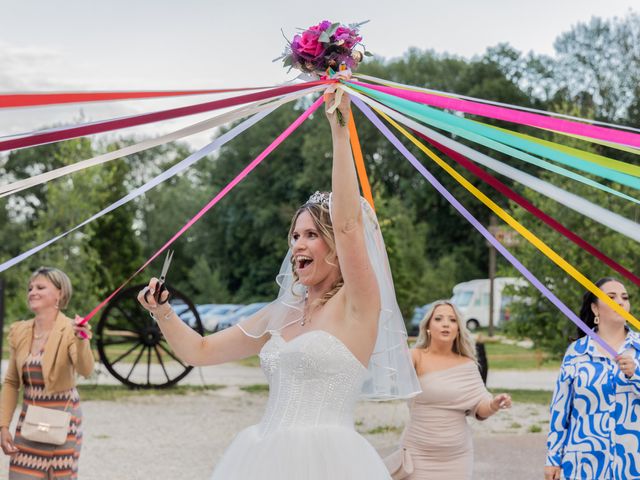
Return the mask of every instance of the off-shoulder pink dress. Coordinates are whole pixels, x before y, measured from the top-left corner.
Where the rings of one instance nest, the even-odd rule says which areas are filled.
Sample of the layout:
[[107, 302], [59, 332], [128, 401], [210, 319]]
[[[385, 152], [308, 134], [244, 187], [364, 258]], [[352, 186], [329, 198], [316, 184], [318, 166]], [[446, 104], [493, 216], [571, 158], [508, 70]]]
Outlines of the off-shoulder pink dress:
[[477, 365], [471, 361], [451, 368], [435, 372], [427, 373], [419, 377], [423, 392], [409, 401], [410, 419], [402, 436], [401, 443], [408, 451], [413, 459], [414, 471], [406, 480], [458, 480], [471, 479], [473, 470], [473, 447], [471, 430], [466, 420], [466, 415], [475, 415], [477, 407], [484, 401], [492, 398], [482, 381]]

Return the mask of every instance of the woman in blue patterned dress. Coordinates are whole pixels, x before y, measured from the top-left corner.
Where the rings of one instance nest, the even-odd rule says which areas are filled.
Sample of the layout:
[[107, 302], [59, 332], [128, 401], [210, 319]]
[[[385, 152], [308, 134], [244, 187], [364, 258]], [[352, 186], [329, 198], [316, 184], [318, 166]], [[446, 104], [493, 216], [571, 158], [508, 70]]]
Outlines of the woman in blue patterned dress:
[[[595, 329], [600, 337], [617, 351], [618, 355], [614, 359], [581, 331], [581, 337], [569, 346], [563, 361], [550, 408], [551, 418], [547, 445], [548, 449], [544, 480], [574, 479], [621, 480], [640, 479], [640, 337], [636, 332], [630, 331], [624, 319], [591, 292], [586, 292], [579, 315], [587, 325]], [[595, 282], [597, 286], [624, 309], [629, 311], [630, 305], [628, 293], [621, 281], [611, 278], [605, 278]]]

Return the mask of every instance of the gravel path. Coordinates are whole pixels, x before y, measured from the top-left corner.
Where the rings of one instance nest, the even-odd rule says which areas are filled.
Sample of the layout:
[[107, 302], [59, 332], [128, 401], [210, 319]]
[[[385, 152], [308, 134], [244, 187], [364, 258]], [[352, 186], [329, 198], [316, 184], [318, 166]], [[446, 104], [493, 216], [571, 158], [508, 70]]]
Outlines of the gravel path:
[[[267, 397], [266, 393], [247, 393], [234, 386], [218, 390], [183, 396], [178, 395], [134, 397], [119, 401], [83, 401], [85, 438], [80, 465], [80, 478], [84, 480], [187, 479], [207, 479], [221, 455], [239, 430], [258, 421], [262, 414]], [[544, 433], [528, 433], [532, 425], [538, 425], [545, 431], [548, 416], [545, 407], [521, 403], [485, 422], [473, 422], [476, 450], [476, 480], [539, 479], [544, 459]], [[357, 429], [384, 455], [394, 449], [407, 416], [407, 409], [404, 402], [362, 402], [357, 406], [356, 417]], [[8, 466], [7, 457], [3, 456], [0, 462], [0, 478], [5, 478]]]

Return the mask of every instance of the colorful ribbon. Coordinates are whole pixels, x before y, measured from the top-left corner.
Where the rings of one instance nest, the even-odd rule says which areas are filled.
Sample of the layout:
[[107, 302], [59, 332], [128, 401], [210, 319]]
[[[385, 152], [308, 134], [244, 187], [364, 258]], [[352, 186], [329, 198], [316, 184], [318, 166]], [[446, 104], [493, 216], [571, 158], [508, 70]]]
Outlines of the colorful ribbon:
[[0, 141], [0, 151], [22, 148], [76, 138], [89, 135], [146, 124], [219, 109], [271, 98], [306, 89], [311, 87], [336, 82], [332, 80], [320, 80], [296, 85], [284, 86], [260, 92], [183, 107], [145, 114], [93, 124], [73, 127], [61, 130], [8, 140]]
[[139, 273], [145, 269], [149, 264], [163, 252], [177, 239], [223, 198], [241, 181], [252, 171], [300, 125], [324, 102], [322, 95], [286, 129], [261, 153], [249, 164], [230, 182], [208, 203], [191, 219], [182, 227], [158, 250], [132, 275], [121, 285], [87, 315], [85, 319], [90, 320], [101, 309]]
[[531, 213], [536, 217], [567, 238], [583, 249], [587, 251], [604, 263], [640, 287], [640, 278], [619, 264], [592, 245], [565, 227], [556, 220], [536, 207], [528, 201], [499, 180], [483, 170], [462, 155], [455, 151], [416, 131], [416, 134], [431, 144], [436, 148], [455, 161], [477, 177]]
[[542, 146], [487, 128], [482, 124], [457, 117], [414, 102], [401, 97], [405, 91], [400, 92], [396, 95], [381, 93], [366, 87], [353, 85], [355, 88], [378, 100], [423, 122], [524, 161], [583, 183], [636, 203], [640, 203], [640, 200], [636, 199], [581, 175], [526, 153], [525, 150], [533, 150], [538, 154], [557, 161], [570, 164], [575, 168], [582, 169], [640, 190], [640, 179], [594, 165]]
[[572, 265], [552, 249], [543, 241], [521, 224], [445, 162], [428, 149], [412, 135], [383, 113], [380, 114], [413, 143], [468, 191], [527, 240], [531, 244], [579, 283], [638, 329], [640, 329], [640, 322], [605, 293]]
[[637, 177], [640, 177], [640, 166], [625, 162], [620, 161], [590, 152], [567, 146], [557, 143], [538, 138], [518, 132], [511, 132], [502, 128], [490, 125], [484, 125], [490, 128], [513, 135], [520, 138], [533, 142], [538, 143], [546, 147], [561, 151], [571, 156], [577, 157], [582, 159], [612, 170], [616, 170], [623, 173]]
[[481, 233], [494, 248], [499, 252], [536, 288], [547, 298], [568, 318], [612, 356], [617, 356], [617, 352], [605, 342], [565, 305], [520, 262], [446, 189], [415, 157], [380, 120], [363, 101], [358, 98], [352, 98], [353, 102], [382, 133], [405, 157], [419, 172], [459, 213]]
[[325, 86], [317, 86], [306, 90], [289, 94], [275, 101], [261, 101], [226, 113], [165, 135], [151, 139], [110, 152], [85, 160], [5, 185], [0, 186], [0, 198], [13, 194], [23, 190], [90, 167], [103, 164], [116, 159], [152, 148], [156, 146], [186, 137], [202, 131], [210, 129], [256, 113], [268, 108], [284, 104], [316, 91], [322, 90]]
[[588, 124], [597, 125], [618, 129], [632, 131], [640, 133], [640, 129], [629, 126], [622, 125], [599, 121], [592, 119], [583, 118], [565, 114], [526, 107], [469, 96], [454, 93], [408, 85], [368, 75], [360, 74], [356, 74], [355, 77], [383, 85], [419, 92], [423, 92], [442, 96], [467, 100], [480, 103], [503, 107], [514, 110], [530, 112], [552, 117], [562, 118]]
[[84, 226], [114, 210], [134, 199], [175, 175], [189, 167], [202, 158], [220, 148], [238, 135], [245, 131], [277, 108], [274, 106], [269, 109], [259, 113], [241, 123], [228, 132], [219, 137], [215, 141], [189, 156], [164, 172], [158, 175], [143, 185], [130, 192], [125, 196], [115, 202], [74, 227], [19, 255], [0, 264], [0, 272], [1, 272], [15, 265]]
[[640, 147], [640, 135], [632, 132], [616, 130], [599, 126], [579, 123], [573, 121], [550, 117], [522, 111], [515, 111], [502, 107], [442, 96], [422, 92], [394, 89], [389, 87], [353, 82], [353, 83], [392, 95], [399, 95], [408, 100], [444, 109], [449, 109], [490, 118], [546, 129], [594, 138], [634, 147]]
[[394, 110], [352, 89], [348, 89], [352, 97], [358, 98], [410, 128], [423, 134], [454, 150], [477, 163], [485, 166], [525, 186], [562, 204], [571, 209], [636, 241], [640, 242], [640, 225], [622, 216], [610, 211], [583, 198], [496, 160], [408, 118]]

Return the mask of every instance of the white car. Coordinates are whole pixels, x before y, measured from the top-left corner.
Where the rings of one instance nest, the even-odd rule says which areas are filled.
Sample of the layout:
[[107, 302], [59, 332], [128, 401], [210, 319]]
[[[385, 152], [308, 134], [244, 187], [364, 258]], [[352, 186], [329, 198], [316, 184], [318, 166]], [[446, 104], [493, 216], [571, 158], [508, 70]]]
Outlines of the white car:
[[217, 331], [218, 323], [224, 318], [238, 310], [243, 305], [231, 304], [216, 304], [211, 306], [201, 317], [201, 320], [206, 331], [213, 332]]
[[256, 302], [242, 307], [232, 314], [227, 316], [221, 320], [218, 324], [217, 329], [220, 330], [231, 327], [240, 321], [243, 320], [268, 305], [268, 302]]

